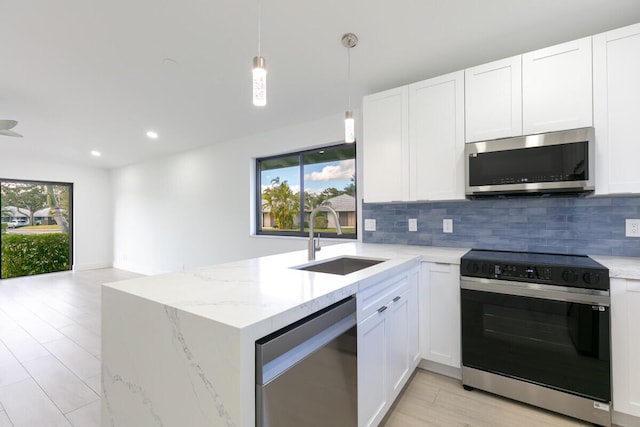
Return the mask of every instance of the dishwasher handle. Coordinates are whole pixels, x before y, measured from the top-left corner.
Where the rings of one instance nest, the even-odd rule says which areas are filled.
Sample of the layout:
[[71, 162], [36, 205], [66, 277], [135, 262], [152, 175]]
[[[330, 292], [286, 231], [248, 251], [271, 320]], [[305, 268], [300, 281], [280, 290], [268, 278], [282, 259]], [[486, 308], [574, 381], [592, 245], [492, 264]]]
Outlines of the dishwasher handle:
[[256, 341], [255, 349], [256, 363], [256, 384], [261, 385], [266, 384], [317, 350], [356, 325], [356, 306], [355, 297], [349, 297], [276, 332]]

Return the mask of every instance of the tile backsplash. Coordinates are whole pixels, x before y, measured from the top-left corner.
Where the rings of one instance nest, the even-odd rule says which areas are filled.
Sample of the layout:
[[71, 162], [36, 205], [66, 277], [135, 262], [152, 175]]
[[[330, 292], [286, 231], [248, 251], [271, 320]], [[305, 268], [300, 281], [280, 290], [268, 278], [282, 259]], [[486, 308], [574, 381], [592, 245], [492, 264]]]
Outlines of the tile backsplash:
[[[488, 198], [471, 200], [404, 203], [363, 203], [363, 219], [376, 219], [376, 231], [363, 231], [363, 241], [367, 243], [378, 243], [523, 251], [571, 254], [604, 255], [640, 257], [640, 237], [625, 237], [625, 219], [640, 218], [640, 197], [554, 197], [541, 197]], [[443, 219], [453, 219], [453, 233], [443, 233]], [[417, 231], [408, 231], [408, 218], [417, 218]]]

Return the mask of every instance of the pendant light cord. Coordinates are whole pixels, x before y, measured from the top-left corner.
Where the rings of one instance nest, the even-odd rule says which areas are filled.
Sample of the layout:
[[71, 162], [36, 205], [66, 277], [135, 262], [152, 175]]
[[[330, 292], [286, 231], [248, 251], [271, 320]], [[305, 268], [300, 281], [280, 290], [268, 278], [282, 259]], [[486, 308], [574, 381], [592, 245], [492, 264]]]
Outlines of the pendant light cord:
[[260, 0], [257, 0], [257, 10], [258, 14], [257, 19], [258, 39], [258, 57], [262, 56], [261, 55], [261, 4]]
[[348, 47], [347, 50], [348, 61], [347, 80], [347, 85], [348, 85], [347, 89], [348, 95], [348, 111], [351, 111], [351, 85], [350, 80], [351, 82], [350, 61], [350, 55], [351, 47]]

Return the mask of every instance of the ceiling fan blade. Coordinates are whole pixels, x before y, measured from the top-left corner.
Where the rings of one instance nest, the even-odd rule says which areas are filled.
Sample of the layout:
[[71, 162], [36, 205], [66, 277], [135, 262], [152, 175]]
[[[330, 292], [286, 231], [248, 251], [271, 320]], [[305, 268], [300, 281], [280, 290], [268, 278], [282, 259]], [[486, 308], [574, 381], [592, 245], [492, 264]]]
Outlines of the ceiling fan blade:
[[6, 130], [11, 129], [16, 126], [18, 122], [14, 120], [0, 120], [0, 130]]
[[0, 135], [6, 136], [17, 137], [22, 137], [24, 136], [20, 134], [10, 130], [0, 130]]

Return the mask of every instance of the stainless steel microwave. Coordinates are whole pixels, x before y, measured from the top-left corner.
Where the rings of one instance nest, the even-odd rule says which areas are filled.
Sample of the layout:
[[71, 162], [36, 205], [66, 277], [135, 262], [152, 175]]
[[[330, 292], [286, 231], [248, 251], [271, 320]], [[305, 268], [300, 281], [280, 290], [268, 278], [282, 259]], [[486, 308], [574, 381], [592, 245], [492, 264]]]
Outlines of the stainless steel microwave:
[[564, 131], [470, 143], [465, 146], [466, 195], [471, 196], [529, 193], [555, 193], [559, 192], [580, 193], [593, 191], [595, 187], [595, 178], [594, 169], [595, 161], [594, 128], [589, 127]]

